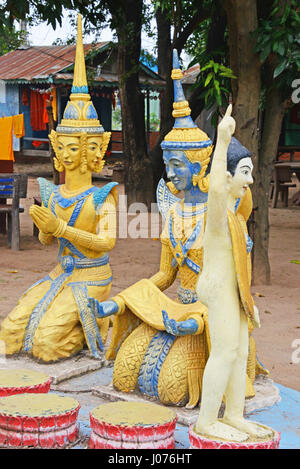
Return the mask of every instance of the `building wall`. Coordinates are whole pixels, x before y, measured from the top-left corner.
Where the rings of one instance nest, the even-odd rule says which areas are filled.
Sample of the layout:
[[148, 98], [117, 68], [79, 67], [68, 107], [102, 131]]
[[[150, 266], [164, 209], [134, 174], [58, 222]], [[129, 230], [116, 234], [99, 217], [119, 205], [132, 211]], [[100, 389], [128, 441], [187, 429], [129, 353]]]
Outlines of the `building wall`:
[[[6, 84], [2, 82], [0, 84], [0, 117], [7, 117], [15, 115], [20, 113], [19, 106], [19, 91], [18, 86]], [[20, 140], [13, 135], [13, 151], [20, 151]]]

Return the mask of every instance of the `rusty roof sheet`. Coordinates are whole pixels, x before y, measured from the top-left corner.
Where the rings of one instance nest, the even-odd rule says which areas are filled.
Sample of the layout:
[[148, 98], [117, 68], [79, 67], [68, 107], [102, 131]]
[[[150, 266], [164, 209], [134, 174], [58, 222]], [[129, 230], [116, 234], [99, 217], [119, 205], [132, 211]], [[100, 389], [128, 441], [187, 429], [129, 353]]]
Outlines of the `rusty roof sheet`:
[[[0, 57], [0, 79], [10, 81], [46, 81], [57, 73], [64, 70], [69, 66], [74, 64], [76, 45], [71, 45], [65, 46], [33, 46], [16, 50], [8, 53]], [[109, 42], [102, 42], [95, 45], [89, 44], [84, 45], [85, 54], [94, 46], [97, 50], [103, 48]]]
[[183, 71], [183, 74], [182, 83], [187, 85], [188, 84], [193, 84], [196, 82], [197, 76], [198, 76], [200, 72], [200, 68], [199, 64], [197, 64]]

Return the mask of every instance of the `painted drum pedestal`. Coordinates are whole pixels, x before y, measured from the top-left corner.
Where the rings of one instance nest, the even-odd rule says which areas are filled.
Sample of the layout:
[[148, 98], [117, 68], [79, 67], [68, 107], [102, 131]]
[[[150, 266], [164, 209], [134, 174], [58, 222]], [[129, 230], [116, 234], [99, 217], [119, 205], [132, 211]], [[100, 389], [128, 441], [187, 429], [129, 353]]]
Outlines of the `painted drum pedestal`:
[[98, 406], [90, 412], [91, 433], [89, 444], [89, 449], [173, 449], [175, 445], [174, 435], [177, 418], [175, 413], [171, 410], [155, 404], [138, 402], [127, 402], [119, 401]]
[[[189, 433], [190, 449], [278, 449], [280, 440], [280, 433], [273, 430], [273, 435], [264, 439], [255, 439], [249, 438], [248, 440], [241, 442], [214, 440], [196, 433], [195, 433], [193, 429], [194, 425], [189, 426]], [[259, 425], [263, 428], [270, 428], [264, 425]]]
[[50, 393], [46, 394], [28, 394], [26, 393], [0, 398], [0, 447], [19, 448], [26, 447], [47, 448], [65, 448], [71, 444], [76, 442], [78, 434], [77, 418], [80, 405], [75, 399]]
[[50, 389], [52, 378], [45, 374], [36, 371], [25, 369], [0, 369], [0, 397], [10, 396], [10, 395], [26, 393], [48, 393]]

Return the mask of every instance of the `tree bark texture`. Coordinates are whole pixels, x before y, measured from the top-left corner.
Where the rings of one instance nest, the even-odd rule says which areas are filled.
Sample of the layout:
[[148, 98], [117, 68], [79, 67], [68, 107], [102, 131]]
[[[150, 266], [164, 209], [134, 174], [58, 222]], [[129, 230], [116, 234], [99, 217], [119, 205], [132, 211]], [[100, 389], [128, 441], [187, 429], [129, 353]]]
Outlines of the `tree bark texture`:
[[271, 283], [271, 270], [268, 256], [269, 238], [269, 203], [268, 205], [270, 184], [277, 153], [278, 143], [287, 102], [283, 100], [279, 89], [276, 85], [276, 80], [273, 80], [273, 74], [276, 64], [268, 64], [265, 71], [268, 80], [266, 103], [264, 115], [260, 149], [255, 180], [255, 196], [253, 217], [253, 225], [250, 236], [254, 239], [253, 266], [253, 283]]
[[153, 200], [156, 200], [155, 192], [159, 179], [163, 176], [165, 169], [162, 156], [162, 151], [160, 145], [167, 133], [172, 129], [174, 122], [174, 118], [172, 117], [173, 101], [173, 83], [171, 78], [172, 62], [171, 26], [170, 21], [159, 7], [156, 13], [157, 36], [158, 73], [166, 82], [165, 88], [160, 92], [160, 133], [156, 143], [150, 152], [150, 156], [153, 167]]
[[[225, 0], [224, 5], [227, 15], [229, 34], [230, 66], [237, 79], [232, 79], [233, 105], [233, 114], [236, 121], [235, 137], [252, 153], [254, 182], [252, 189], [254, 208], [249, 225], [250, 235], [255, 243], [252, 256], [253, 264], [253, 283], [270, 283], [270, 267], [268, 255], [269, 226], [268, 211], [268, 186], [271, 179], [269, 158], [273, 159], [277, 146], [280, 131], [278, 109], [274, 101], [274, 96], [269, 93], [269, 108], [265, 114], [262, 147], [259, 152], [259, 132], [258, 115], [261, 87], [261, 67], [258, 54], [254, 52], [254, 44], [250, 34], [257, 28], [257, 16], [256, 3], [252, 0]], [[271, 132], [274, 140], [270, 142]], [[272, 117], [270, 110], [273, 114], [273, 124], [271, 123]], [[277, 108], [272, 110], [273, 105]]]
[[120, 2], [118, 7], [110, 13], [116, 17], [118, 44], [118, 74], [122, 119], [122, 127], [123, 151], [126, 156], [125, 175], [125, 192], [127, 196], [128, 205], [134, 202], [140, 202], [144, 203], [149, 207], [152, 200], [152, 165], [150, 159], [147, 154], [147, 148], [145, 130], [145, 119], [144, 98], [139, 85], [139, 64], [141, 45], [142, 11], [143, 0], [128, 0], [125, 2]]

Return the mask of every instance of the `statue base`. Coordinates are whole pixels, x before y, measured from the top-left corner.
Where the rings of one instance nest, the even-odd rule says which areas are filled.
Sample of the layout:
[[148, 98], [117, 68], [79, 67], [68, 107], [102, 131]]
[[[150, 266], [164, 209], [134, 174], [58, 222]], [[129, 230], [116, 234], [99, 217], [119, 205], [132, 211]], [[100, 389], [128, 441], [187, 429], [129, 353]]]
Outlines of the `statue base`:
[[25, 369], [2, 369], [0, 372], [0, 397], [11, 396], [9, 395], [28, 393], [48, 393], [50, 389], [52, 378], [43, 373], [31, 370]]
[[152, 403], [132, 402], [127, 402], [119, 401], [98, 406], [90, 412], [90, 418], [91, 432], [89, 444], [89, 449], [173, 449], [175, 446], [175, 440], [174, 435], [177, 418], [174, 412], [161, 406]]
[[[279, 449], [280, 433], [272, 430], [273, 434], [265, 439], [260, 439], [250, 438], [247, 440], [242, 442], [230, 441], [226, 441], [217, 439], [213, 439], [202, 435], [197, 433], [193, 429], [194, 425], [189, 426], [189, 433], [190, 449]], [[259, 425], [263, 428], [270, 428], [263, 425]]]
[[11, 448], [23, 448], [34, 447], [38, 449], [47, 449], [66, 448], [76, 443], [78, 439], [78, 430], [77, 419], [80, 406], [78, 402], [72, 398], [59, 396], [51, 393], [45, 394], [36, 394], [33, 400], [32, 394], [19, 394], [0, 398], [0, 447]]

